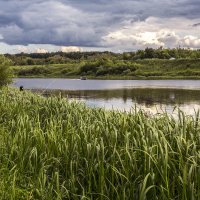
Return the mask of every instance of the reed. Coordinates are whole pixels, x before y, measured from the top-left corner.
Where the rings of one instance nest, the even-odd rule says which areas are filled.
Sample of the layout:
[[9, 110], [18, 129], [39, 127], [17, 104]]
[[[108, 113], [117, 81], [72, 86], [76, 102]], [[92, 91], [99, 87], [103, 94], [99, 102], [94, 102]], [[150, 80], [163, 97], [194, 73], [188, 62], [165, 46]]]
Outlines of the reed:
[[57, 199], [102, 199], [120, 199], [137, 199], [141, 200], [148, 199], [178, 199], [185, 200], [200, 199], [200, 136], [199, 111], [194, 117], [188, 116], [180, 111], [176, 119], [166, 114], [152, 116], [148, 116], [141, 110], [134, 109], [130, 113], [111, 111], [106, 111], [102, 109], [90, 109], [81, 103], [73, 102], [60, 97], [51, 97], [45, 98], [29, 92], [20, 92], [12, 88], [4, 88], [0, 93], [0, 199]]

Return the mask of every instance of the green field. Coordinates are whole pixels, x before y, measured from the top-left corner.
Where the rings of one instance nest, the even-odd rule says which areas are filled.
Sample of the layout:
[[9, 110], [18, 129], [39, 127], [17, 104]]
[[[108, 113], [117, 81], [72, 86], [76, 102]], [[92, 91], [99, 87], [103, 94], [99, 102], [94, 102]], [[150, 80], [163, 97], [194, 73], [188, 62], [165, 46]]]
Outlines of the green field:
[[39, 199], [43, 200], [56, 199], [115, 199], [119, 200], [128, 199], [150, 200], [155, 199], [167, 200], [171, 199], [184, 200], [200, 199], [200, 132], [199, 113], [194, 117], [187, 116], [180, 111], [177, 120], [167, 114], [151, 116], [142, 111], [133, 109], [132, 113], [127, 113], [88, 108], [83, 104], [69, 101], [60, 97], [52, 97], [46, 98], [27, 92], [20, 92], [12, 88], [3, 88], [0, 92], [0, 199]]
[[92, 79], [200, 79], [200, 59], [179, 59], [175, 60], [157, 59], [145, 59], [141, 60], [129, 61], [122, 60], [84, 61], [71, 62], [64, 64], [55, 64], [35, 65], [13, 66], [12, 68], [16, 77], [31, 77], [70, 78], [78, 78], [81, 76], [85, 76]]

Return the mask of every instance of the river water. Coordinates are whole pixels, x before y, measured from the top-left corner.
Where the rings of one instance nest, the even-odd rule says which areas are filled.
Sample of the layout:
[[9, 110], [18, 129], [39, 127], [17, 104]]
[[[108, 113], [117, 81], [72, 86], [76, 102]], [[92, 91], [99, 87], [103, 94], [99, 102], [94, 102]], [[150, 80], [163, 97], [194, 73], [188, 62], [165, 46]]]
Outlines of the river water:
[[38, 91], [41, 93], [50, 95], [50, 93], [57, 94], [61, 92], [63, 96], [85, 102], [89, 107], [98, 107], [108, 109], [114, 109], [124, 111], [124, 110], [129, 111], [136, 106], [152, 114], [161, 113], [165, 111], [171, 114], [175, 112], [174, 108], [179, 108], [189, 115], [194, 115], [196, 109], [196, 112], [200, 107], [200, 80], [90, 80], [68, 79], [47, 79], [41, 78], [37, 79], [25, 78], [19, 78], [14, 80], [14, 86], [18, 87], [22, 86], [26, 89], [30, 89], [34, 91]]

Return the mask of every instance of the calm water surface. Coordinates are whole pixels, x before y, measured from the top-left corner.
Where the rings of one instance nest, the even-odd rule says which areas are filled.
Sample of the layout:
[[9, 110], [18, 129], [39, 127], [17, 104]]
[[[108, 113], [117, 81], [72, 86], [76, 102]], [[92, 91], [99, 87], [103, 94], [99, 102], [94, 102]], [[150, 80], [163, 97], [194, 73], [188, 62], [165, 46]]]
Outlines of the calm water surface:
[[41, 93], [46, 94], [46, 95], [52, 93], [57, 94], [62, 91], [62, 95], [66, 97], [83, 101], [89, 106], [94, 107], [102, 107], [108, 109], [124, 110], [129, 111], [135, 106], [139, 107], [153, 114], [160, 113], [166, 111], [170, 114], [174, 112], [174, 108], [177, 107], [183, 110], [189, 115], [193, 115], [195, 110], [200, 109], [200, 80], [89, 80], [67, 79], [15, 79], [14, 86], [18, 87], [23, 85], [25, 89], [37, 90]]

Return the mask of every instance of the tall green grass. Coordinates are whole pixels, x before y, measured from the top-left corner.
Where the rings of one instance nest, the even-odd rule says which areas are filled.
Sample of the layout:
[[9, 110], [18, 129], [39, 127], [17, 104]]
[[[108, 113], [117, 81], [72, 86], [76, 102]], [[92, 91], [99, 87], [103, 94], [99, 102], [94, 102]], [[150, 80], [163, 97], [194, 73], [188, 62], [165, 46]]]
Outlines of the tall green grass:
[[112, 111], [105, 111], [101, 109], [89, 109], [85, 105], [57, 97], [44, 98], [28, 92], [22, 92], [9, 88], [4, 88], [0, 93], [0, 199], [48, 199], [85, 199], [117, 199], [121, 200], [126, 199], [140, 200], [165, 199], [195, 200], [200, 198], [200, 136], [199, 113], [194, 117], [188, 117], [180, 111], [177, 120], [165, 114], [156, 116], [148, 116], [142, 111], [133, 110], [132, 113], [127, 113]]

